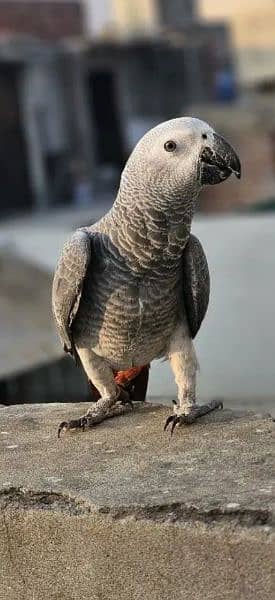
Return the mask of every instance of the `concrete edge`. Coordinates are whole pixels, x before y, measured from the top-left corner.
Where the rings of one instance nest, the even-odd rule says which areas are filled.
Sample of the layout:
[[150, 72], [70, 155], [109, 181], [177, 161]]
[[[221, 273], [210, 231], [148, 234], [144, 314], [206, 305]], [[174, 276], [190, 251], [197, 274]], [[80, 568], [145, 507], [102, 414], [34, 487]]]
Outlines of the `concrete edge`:
[[237, 506], [214, 507], [209, 510], [202, 510], [193, 505], [177, 502], [144, 506], [124, 506], [118, 509], [107, 507], [98, 507], [80, 498], [62, 493], [51, 491], [34, 491], [21, 488], [11, 487], [0, 491], [0, 510], [33, 510], [58, 512], [71, 516], [96, 515], [105, 515], [115, 521], [130, 519], [137, 521], [145, 520], [151, 522], [172, 524], [201, 522], [207, 525], [226, 524], [244, 527], [261, 527], [265, 526], [267, 530], [272, 530], [275, 524], [273, 513], [266, 509], [242, 509]]

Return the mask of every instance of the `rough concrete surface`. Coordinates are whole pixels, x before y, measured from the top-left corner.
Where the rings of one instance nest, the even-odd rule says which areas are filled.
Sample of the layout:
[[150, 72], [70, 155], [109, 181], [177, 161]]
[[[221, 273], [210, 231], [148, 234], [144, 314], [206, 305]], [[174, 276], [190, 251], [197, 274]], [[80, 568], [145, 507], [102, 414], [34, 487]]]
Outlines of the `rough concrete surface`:
[[45, 405], [24, 405], [0, 409], [0, 561], [1, 567], [0, 600], [150, 600], [273, 600], [275, 596], [274, 469], [274, 424], [270, 417], [225, 410], [210, 414], [194, 425], [177, 430], [172, 439], [163, 430], [163, 423], [169, 412], [168, 408], [150, 405], [135, 407], [134, 411], [84, 432], [69, 432], [57, 440], [57, 426], [60, 421], [83, 414], [88, 405], [49, 404]]

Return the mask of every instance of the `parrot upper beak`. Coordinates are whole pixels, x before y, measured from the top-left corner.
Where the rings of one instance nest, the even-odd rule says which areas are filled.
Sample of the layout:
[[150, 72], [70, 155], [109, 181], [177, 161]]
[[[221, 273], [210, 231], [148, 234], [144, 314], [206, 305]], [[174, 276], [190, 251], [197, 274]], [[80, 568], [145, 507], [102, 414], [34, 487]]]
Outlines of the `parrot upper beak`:
[[235, 151], [223, 137], [215, 133], [213, 134], [214, 142], [210, 145], [204, 146], [200, 154], [200, 180], [202, 185], [212, 185], [217, 184], [225, 180], [233, 173], [234, 173], [239, 180], [241, 176], [241, 166], [240, 161]]

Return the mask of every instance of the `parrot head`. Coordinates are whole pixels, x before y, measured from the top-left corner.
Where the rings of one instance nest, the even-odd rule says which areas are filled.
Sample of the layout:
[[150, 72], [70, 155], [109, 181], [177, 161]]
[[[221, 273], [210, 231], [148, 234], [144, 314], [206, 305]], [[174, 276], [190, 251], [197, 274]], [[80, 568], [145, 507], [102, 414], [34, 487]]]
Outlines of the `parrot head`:
[[241, 175], [241, 168], [240, 161], [235, 151], [225, 139], [214, 131], [210, 125], [196, 118], [188, 117], [183, 117], [170, 120], [158, 125], [146, 133], [136, 145], [127, 163], [121, 180], [127, 182], [133, 174], [136, 182], [143, 182], [143, 189], [154, 191], [154, 195], [172, 199], [173, 195], [182, 198], [187, 194], [197, 195], [202, 186], [217, 184], [225, 180], [233, 173], [239, 179]]

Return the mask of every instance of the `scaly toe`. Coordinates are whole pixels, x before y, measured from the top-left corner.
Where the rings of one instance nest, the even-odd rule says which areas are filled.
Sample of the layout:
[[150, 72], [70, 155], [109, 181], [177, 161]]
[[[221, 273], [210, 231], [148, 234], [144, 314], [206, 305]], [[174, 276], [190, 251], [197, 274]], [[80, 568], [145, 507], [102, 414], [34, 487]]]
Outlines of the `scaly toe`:
[[181, 414], [179, 415], [175, 414], [168, 417], [165, 423], [164, 428], [164, 432], [168, 427], [171, 423], [171, 437], [173, 434], [174, 430], [177, 425], [179, 426], [184, 425], [188, 425], [192, 424], [195, 420], [215, 410], [223, 408], [223, 402], [220, 400], [213, 400], [207, 404], [201, 405], [194, 405], [191, 410], [188, 414]]
[[82, 429], [82, 431], [84, 431], [87, 424], [87, 418], [88, 417], [84, 416], [77, 419], [75, 419], [61, 422], [58, 428], [58, 438], [60, 438], [61, 434], [62, 431], [66, 432], [67, 430], [72, 429]]
[[132, 404], [127, 396], [124, 395], [125, 401], [122, 403], [120, 397], [113, 406], [104, 406], [96, 404], [88, 410], [86, 414], [78, 419], [64, 421], [59, 425], [58, 430], [58, 438], [62, 437], [61, 436], [61, 432], [64, 431], [65, 432], [71, 429], [82, 429], [83, 432], [87, 428], [93, 428], [105, 420], [125, 414], [130, 409], [132, 409]]

